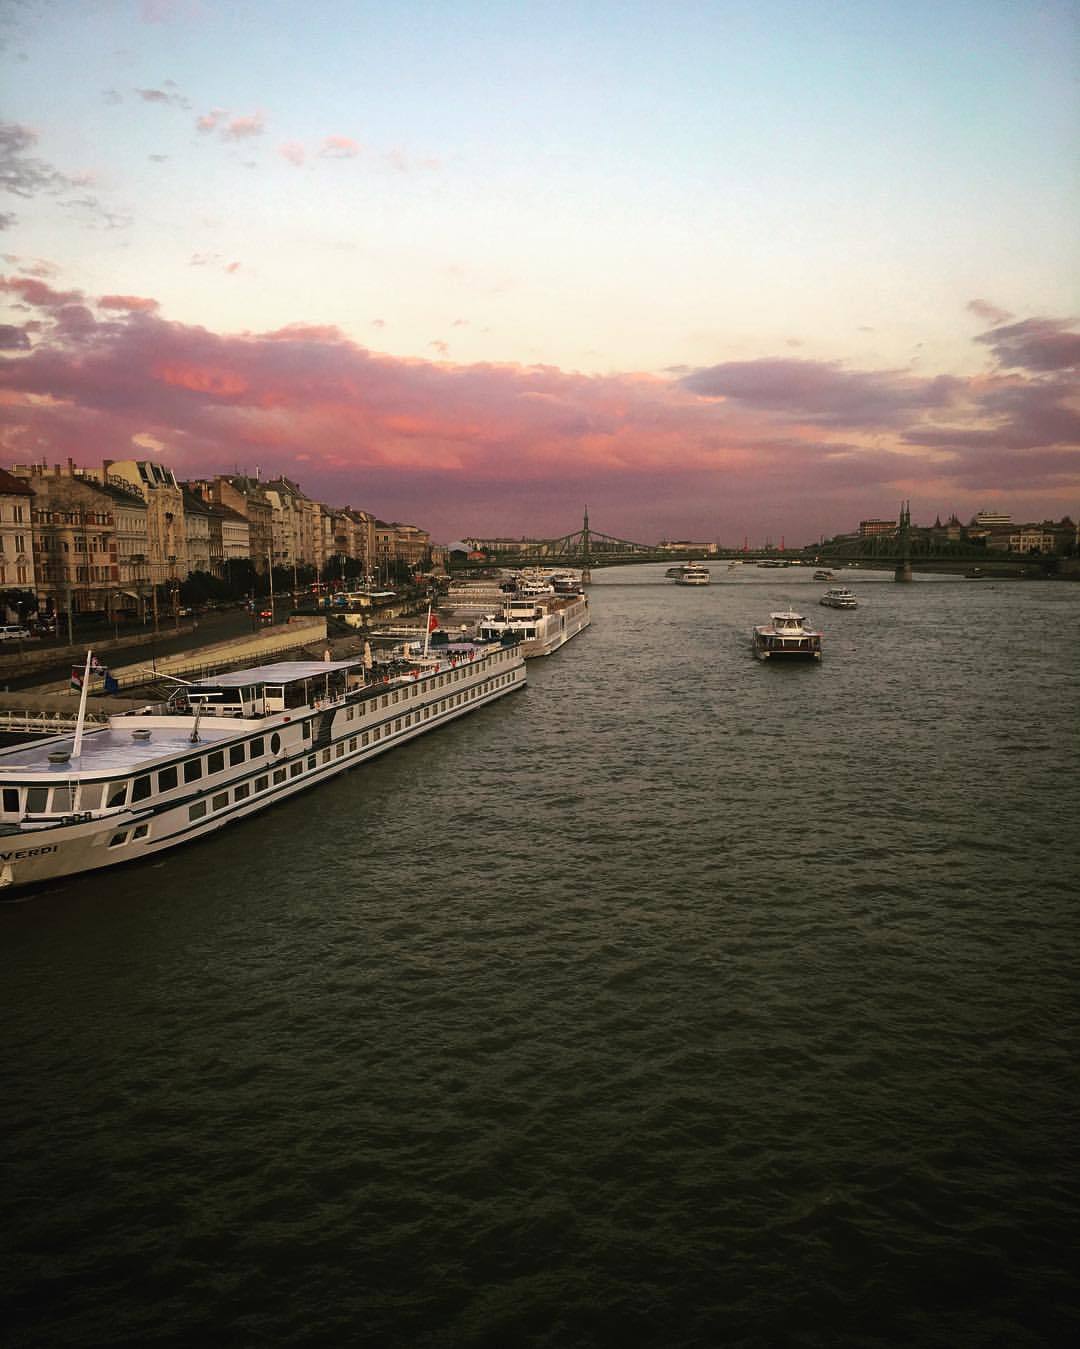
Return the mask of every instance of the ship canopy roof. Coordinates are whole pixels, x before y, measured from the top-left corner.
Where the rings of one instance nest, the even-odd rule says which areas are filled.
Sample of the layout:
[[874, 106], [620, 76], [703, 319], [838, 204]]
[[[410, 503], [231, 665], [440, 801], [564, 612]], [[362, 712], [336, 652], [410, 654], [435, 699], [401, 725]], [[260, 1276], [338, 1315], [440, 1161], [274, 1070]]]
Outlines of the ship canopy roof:
[[284, 661], [242, 670], [224, 672], [193, 682], [191, 688], [228, 688], [249, 687], [266, 684], [281, 685], [315, 678], [338, 671], [362, 667], [362, 656], [346, 660], [332, 660]]

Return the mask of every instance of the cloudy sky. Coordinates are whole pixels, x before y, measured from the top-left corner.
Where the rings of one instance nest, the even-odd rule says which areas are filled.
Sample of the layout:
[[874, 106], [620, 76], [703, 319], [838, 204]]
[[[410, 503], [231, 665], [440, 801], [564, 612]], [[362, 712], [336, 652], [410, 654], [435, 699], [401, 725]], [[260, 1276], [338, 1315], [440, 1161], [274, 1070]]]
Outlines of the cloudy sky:
[[36, 0], [9, 0], [0, 10], [0, 463], [156, 456], [185, 476], [236, 468], [291, 475], [313, 496], [427, 526], [443, 541], [471, 532], [550, 535], [577, 529], [586, 502], [595, 529], [635, 540], [681, 537], [805, 542], [912, 502], [916, 521], [993, 506], [1025, 519], [1080, 513], [1079, 75], [1080, 7], [1072, 0], [620, 0]]

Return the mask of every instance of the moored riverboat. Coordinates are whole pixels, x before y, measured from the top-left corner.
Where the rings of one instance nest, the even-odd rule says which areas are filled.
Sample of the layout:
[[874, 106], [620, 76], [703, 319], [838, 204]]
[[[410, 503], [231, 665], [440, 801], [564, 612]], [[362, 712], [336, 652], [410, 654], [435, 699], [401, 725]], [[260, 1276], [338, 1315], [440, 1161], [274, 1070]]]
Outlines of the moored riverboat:
[[525, 685], [525, 662], [518, 646], [472, 642], [453, 644], [368, 669], [363, 660], [287, 661], [218, 675], [179, 687], [169, 701], [114, 715], [104, 727], [83, 728], [82, 715], [74, 734], [0, 749], [0, 889], [20, 888], [157, 854], [231, 824]]
[[526, 658], [550, 655], [591, 624], [589, 601], [584, 594], [557, 595], [550, 593], [546, 596], [520, 592], [507, 597], [501, 608], [485, 615], [477, 627], [477, 637], [484, 641], [512, 641], [520, 644]]
[[772, 613], [768, 624], [755, 626], [752, 639], [754, 655], [761, 660], [779, 659], [790, 660], [820, 660], [822, 652], [822, 635], [819, 631], [805, 627], [805, 617], [792, 609]]

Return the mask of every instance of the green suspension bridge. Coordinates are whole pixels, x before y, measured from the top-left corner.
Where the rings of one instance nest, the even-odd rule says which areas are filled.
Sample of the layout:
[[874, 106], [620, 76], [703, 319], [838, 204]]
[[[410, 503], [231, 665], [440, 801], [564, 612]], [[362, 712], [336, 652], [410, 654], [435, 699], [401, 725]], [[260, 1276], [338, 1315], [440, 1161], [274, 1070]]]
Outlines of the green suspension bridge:
[[[799, 549], [731, 547], [709, 551], [709, 558], [757, 560], [782, 558], [841, 565], [855, 563], [872, 568], [894, 568], [897, 580], [911, 580], [912, 569], [966, 570], [974, 563], [988, 563], [1005, 572], [1033, 567], [1033, 559], [991, 554], [981, 545], [964, 540], [940, 540], [911, 527], [910, 501], [902, 504], [896, 533], [828, 541]], [[622, 539], [591, 528], [587, 508], [581, 529], [561, 537], [544, 540], [526, 540], [504, 549], [487, 548], [487, 560], [454, 565], [454, 570], [474, 570], [493, 565], [517, 568], [530, 566], [571, 567], [588, 575], [594, 568], [663, 561], [672, 562], [703, 558], [702, 546], [681, 548], [665, 547]], [[1044, 568], [1035, 562], [1034, 569], [1041, 572]]]

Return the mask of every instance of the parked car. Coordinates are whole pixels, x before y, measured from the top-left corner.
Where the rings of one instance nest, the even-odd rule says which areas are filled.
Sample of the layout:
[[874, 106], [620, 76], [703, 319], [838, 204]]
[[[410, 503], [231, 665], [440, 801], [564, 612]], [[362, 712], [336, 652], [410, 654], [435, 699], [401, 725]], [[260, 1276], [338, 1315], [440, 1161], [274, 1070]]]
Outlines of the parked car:
[[4, 641], [25, 640], [31, 637], [30, 631], [25, 627], [13, 625], [0, 626], [0, 640]]

